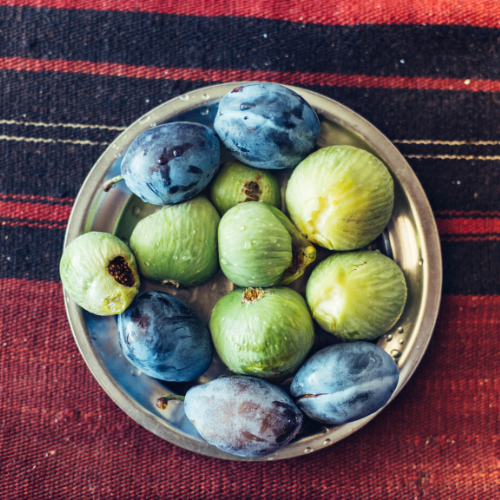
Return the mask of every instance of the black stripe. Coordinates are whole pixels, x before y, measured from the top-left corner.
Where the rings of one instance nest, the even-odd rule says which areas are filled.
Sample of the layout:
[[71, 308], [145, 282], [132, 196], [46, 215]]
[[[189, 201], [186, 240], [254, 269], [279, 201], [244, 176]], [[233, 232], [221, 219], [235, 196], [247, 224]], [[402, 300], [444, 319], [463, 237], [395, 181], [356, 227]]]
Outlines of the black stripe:
[[491, 295], [500, 293], [500, 281], [498, 277], [498, 261], [500, 257], [500, 241], [484, 241], [450, 242], [444, 241], [442, 245], [443, 269], [443, 293], [459, 295]]
[[496, 211], [500, 210], [500, 162], [479, 160], [472, 161], [458, 160], [418, 159], [409, 159], [410, 164], [419, 178], [426, 193], [431, 205], [434, 210]]
[[[0, 278], [23, 278], [39, 280], [59, 281], [59, 261], [62, 254], [62, 249], [64, 234], [63, 230], [18, 226], [0, 225]], [[497, 276], [496, 267], [500, 254], [500, 241], [460, 242], [452, 242], [444, 241], [442, 245], [444, 276], [443, 294], [451, 295], [491, 295], [500, 293], [500, 281]]]
[[25, 226], [0, 225], [0, 278], [22, 278], [38, 280], [59, 281], [59, 263], [62, 252], [64, 233], [62, 229], [32, 228]]
[[95, 12], [86, 10], [42, 9], [27, 7], [0, 7], [0, 56], [114, 62], [141, 65], [210, 68], [225, 68], [323, 72], [378, 75], [431, 76], [466, 78], [498, 78], [500, 74], [499, 33], [494, 29], [465, 26], [427, 25], [375, 25], [333, 26], [251, 18], [186, 16], [131, 12]]
[[10, 141], [0, 140], [0, 188], [2, 192], [11, 195], [16, 194], [37, 195], [60, 198], [75, 198], [77, 193], [90, 169], [106, 147], [55, 143], [51, 144]]
[[[208, 85], [201, 81], [155, 80], [77, 74], [47, 73], [37, 73], [0, 70], [0, 118], [30, 121], [102, 124], [120, 126], [127, 126], [140, 116], [162, 102], [181, 94]], [[500, 138], [500, 94], [477, 92], [461, 92], [316, 86], [304, 86], [309, 89], [321, 93], [338, 101], [356, 111], [374, 124], [391, 139], [491, 140]]]

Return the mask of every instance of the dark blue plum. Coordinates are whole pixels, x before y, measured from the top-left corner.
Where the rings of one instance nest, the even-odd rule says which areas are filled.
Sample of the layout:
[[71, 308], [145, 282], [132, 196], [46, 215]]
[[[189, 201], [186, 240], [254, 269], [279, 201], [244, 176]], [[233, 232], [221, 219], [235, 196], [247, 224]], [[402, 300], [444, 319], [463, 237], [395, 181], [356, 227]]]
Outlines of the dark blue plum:
[[221, 100], [214, 124], [214, 128], [227, 149], [241, 161], [251, 166], [266, 169], [278, 169], [294, 167], [313, 151], [320, 129], [318, 117], [310, 105], [294, 91], [279, 85], [268, 83], [252, 83], [235, 88]]
[[220, 158], [220, 144], [218, 138], [212, 130], [201, 124], [186, 122], [177, 122], [158, 126], [145, 131], [131, 144], [124, 157], [121, 166], [121, 172], [129, 189], [143, 200], [156, 205], [169, 205], [181, 203], [194, 197], [205, 188], [218, 171]]
[[397, 386], [399, 378], [398, 368], [391, 356], [375, 344], [361, 341], [334, 345], [321, 350], [311, 357], [300, 369], [295, 376], [290, 389], [292, 395], [298, 399], [297, 405], [308, 416], [321, 422], [338, 425], [354, 421], [374, 413], [386, 404]]
[[207, 370], [212, 360], [213, 346], [208, 328], [193, 310], [176, 297], [161, 292], [145, 292], [137, 295], [130, 307], [118, 316], [118, 339], [124, 355], [130, 362], [144, 373], [158, 379], [175, 382], [190, 381], [199, 377]]
[[193, 387], [186, 394], [184, 406], [186, 415], [194, 424], [199, 432], [207, 442], [226, 452], [243, 457], [259, 457], [273, 453], [290, 442], [297, 434], [302, 424], [303, 417], [290, 397], [282, 390], [276, 386], [257, 378], [241, 376], [223, 376], [206, 384]]

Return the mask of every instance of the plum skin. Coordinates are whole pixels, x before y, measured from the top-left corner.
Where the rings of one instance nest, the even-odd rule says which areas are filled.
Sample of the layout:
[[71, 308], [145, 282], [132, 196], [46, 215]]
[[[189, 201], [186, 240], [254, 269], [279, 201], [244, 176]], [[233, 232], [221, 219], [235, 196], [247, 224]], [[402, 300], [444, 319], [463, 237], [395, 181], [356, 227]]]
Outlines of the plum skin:
[[214, 123], [215, 130], [226, 147], [237, 159], [251, 166], [266, 169], [278, 169], [294, 167], [313, 150], [320, 131], [319, 119], [310, 105], [294, 91], [280, 85], [269, 83], [251, 83], [236, 88], [224, 96], [219, 105], [219, 110]]
[[301, 367], [294, 378], [290, 390], [292, 395], [298, 399], [297, 404], [301, 411], [310, 417], [324, 423], [339, 425], [357, 420], [375, 412], [384, 406], [389, 400], [397, 386], [399, 378], [398, 368], [391, 356], [378, 346], [368, 342], [359, 341], [330, 346], [317, 352]]
[[171, 295], [158, 292], [143, 292], [137, 296], [131, 306], [124, 312], [118, 316], [118, 339], [124, 355], [135, 367], [151, 377], [167, 381], [182, 382], [194, 380], [203, 374], [211, 364], [213, 353], [213, 347], [209, 330], [195, 312], [181, 300]]
[[220, 144], [218, 138], [212, 130], [202, 124], [187, 122], [176, 122], [158, 126], [145, 131], [130, 145], [123, 159], [121, 166], [121, 172], [128, 188], [144, 201], [157, 205], [168, 205], [181, 203], [194, 197], [206, 187], [218, 171], [220, 158]]
[[273, 453], [290, 442], [297, 434], [302, 424], [303, 416], [291, 399], [283, 390], [263, 380], [251, 377], [239, 376], [223, 376], [208, 383], [191, 388], [186, 394], [184, 405], [185, 414], [193, 423], [204, 439], [209, 443], [226, 452], [239, 456], [251, 458], [264, 456]]

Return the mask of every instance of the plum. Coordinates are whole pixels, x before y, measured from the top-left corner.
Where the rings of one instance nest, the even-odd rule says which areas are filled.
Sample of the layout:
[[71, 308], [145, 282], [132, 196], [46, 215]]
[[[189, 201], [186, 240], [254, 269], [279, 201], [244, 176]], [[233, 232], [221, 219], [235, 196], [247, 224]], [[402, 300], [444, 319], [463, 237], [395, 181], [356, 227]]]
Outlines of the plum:
[[226, 147], [239, 160], [254, 167], [269, 169], [278, 169], [294, 167], [313, 150], [320, 131], [319, 119], [310, 105], [299, 95], [291, 89], [273, 83], [251, 83], [237, 87], [222, 98], [214, 124], [215, 130]]
[[87, 311], [99, 315], [115, 315], [124, 311], [130, 304], [139, 291], [140, 281], [135, 258], [126, 244], [114, 235], [100, 232], [88, 232], [76, 238], [65, 248], [60, 263], [60, 276], [65, 289], [75, 302]]
[[376, 412], [388, 402], [398, 383], [399, 377], [398, 367], [390, 355], [377, 345], [368, 342], [359, 341], [330, 346], [319, 351], [306, 361], [294, 377], [290, 390], [292, 395], [298, 399], [297, 406], [309, 417], [324, 423], [339, 425], [357, 420]]
[[130, 307], [123, 313], [118, 316], [118, 339], [124, 355], [133, 365], [150, 377], [173, 382], [182, 382], [194, 380], [203, 374], [208, 368], [212, 360], [213, 348], [209, 330], [195, 312], [181, 300], [169, 294], [158, 292], [145, 292], [138, 295]]
[[212, 312], [209, 326], [216, 351], [229, 369], [236, 373], [251, 375], [271, 380], [282, 379], [295, 372], [305, 358], [312, 346], [314, 339], [314, 325], [306, 303], [300, 294], [288, 288], [247, 288], [243, 290], [236, 290], [226, 295], [219, 300]]
[[209, 128], [201, 124], [188, 122], [174, 122], [148, 129], [135, 139], [126, 152], [121, 165], [121, 175], [106, 182], [103, 187], [106, 192], [115, 182], [124, 179], [129, 189], [144, 201], [156, 205], [169, 205], [181, 203], [194, 197], [206, 187], [218, 171], [220, 158], [220, 143], [214, 132]]
[[222, 270], [229, 279], [239, 286], [246, 287], [265, 287], [283, 285], [290, 283], [302, 275], [306, 267], [315, 260], [317, 250], [297, 230], [286, 216], [275, 207], [258, 202], [246, 202], [235, 206], [225, 213], [221, 220], [218, 231], [219, 257]]
[[289, 396], [281, 389], [263, 380], [251, 377], [237, 376], [222, 376], [206, 384], [193, 387], [186, 393], [185, 400], [182, 396], [170, 395], [159, 399], [156, 405], [164, 410], [169, 399], [184, 399], [184, 408], [186, 416], [191, 420], [204, 439], [209, 443], [226, 452], [239, 456], [251, 458], [264, 456], [273, 453], [290, 442], [297, 434], [302, 424], [303, 416]]

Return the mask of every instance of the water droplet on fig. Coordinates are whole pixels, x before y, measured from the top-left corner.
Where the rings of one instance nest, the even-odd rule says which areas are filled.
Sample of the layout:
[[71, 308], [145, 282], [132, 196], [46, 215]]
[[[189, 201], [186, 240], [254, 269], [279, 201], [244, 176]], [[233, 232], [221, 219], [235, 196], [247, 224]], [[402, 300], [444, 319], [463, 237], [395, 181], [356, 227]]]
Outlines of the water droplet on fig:
[[141, 210], [140, 208], [136, 206], [135, 208], [134, 206], [133, 213], [134, 215], [138, 215], [139, 214]]
[[225, 265], [229, 262], [225, 259], [223, 258], [222, 258], [221, 259], [221, 263]]
[[150, 265], [150, 262], [149, 261], [145, 261], [145, 265], [148, 266]]
[[244, 245], [244, 249], [246, 250], [251, 249], [251, 245], [250, 241], [245, 241]]
[[241, 231], [245, 230], [245, 227], [244, 226], [240, 226], [239, 229]]

